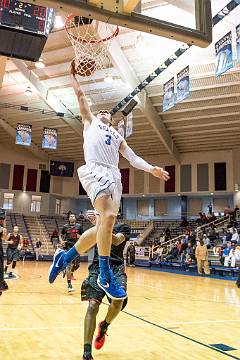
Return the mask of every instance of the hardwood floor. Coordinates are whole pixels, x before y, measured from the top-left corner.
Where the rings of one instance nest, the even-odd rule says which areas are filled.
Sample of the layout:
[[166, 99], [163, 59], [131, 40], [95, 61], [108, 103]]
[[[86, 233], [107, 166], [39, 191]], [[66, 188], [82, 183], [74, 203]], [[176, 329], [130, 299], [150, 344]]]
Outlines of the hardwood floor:
[[[103, 360], [138, 359], [145, 360], [179, 360], [228, 359], [226, 358], [240, 359], [240, 289], [237, 289], [234, 282], [214, 279], [187, 276], [165, 273], [137, 268], [129, 268], [128, 273], [128, 284], [129, 302], [126, 308], [109, 328], [109, 334], [103, 349], [99, 351], [94, 351], [94, 360]], [[8, 281], [9, 290], [0, 297], [0, 360], [78, 360], [82, 358], [83, 338], [83, 322], [87, 304], [80, 301], [80, 285], [87, 273], [87, 265], [83, 264], [76, 274], [77, 280], [73, 282], [76, 292], [70, 295], [66, 292], [66, 282], [60, 276], [52, 286], [47, 281], [48, 263], [29, 262], [24, 264], [19, 262], [17, 268], [20, 279]], [[217, 350], [211, 344], [224, 344], [237, 350], [227, 351]], [[107, 307], [104, 303], [100, 309], [98, 320], [103, 320]]]

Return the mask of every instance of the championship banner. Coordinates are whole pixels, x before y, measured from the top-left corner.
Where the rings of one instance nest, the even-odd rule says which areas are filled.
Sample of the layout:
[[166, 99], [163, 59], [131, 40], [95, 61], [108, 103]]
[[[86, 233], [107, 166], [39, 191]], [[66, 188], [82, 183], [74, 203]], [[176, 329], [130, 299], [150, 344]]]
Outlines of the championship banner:
[[228, 34], [227, 34], [215, 44], [215, 53], [216, 73], [215, 71], [216, 76], [218, 76], [222, 74], [228, 70], [233, 67], [232, 50], [232, 35], [230, 31]]
[[133, 134], [133, 114], [132, 112], [128, 114], [126, 120], [126, 138], [127, 138]]
[[50, 175], [54, 176], [73, 177], [74, 169], [74, 163], [72, 162], [66, 162], [56, 161], [50, 160]]
[[55, 129], [49, 128], [45, 128], [43, 129], [42, 142], [42, 148], [45, 149], [52, 149], [56, 150], [57, 148], [57, 130]]
[[237, 59], [236, 61], [239, 66], [240, 64], [240, 23], [236, 28], [236, 47]]
[[174, 78], [173, 78], [167, 82], [163, 85], [163, 112], [167, 111], [168, 110], [173, 107], [174, 107]]
[[16, 135], [15, 143], [18, 145], [31, 146], [32, 136], [32, 125], [20, 124], [21, 123], [17, 124]]
[[190, 90], [189, 71], [189, 66], [188, 66], [185, 68], [177, 74], [177, 102], [179, 102], [185, 99], [190, 96]]

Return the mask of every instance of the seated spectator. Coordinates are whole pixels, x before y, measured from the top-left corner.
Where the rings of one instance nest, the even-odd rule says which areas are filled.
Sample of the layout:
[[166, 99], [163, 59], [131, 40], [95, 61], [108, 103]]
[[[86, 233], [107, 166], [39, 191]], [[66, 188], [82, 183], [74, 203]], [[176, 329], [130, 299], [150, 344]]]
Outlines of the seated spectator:
[[195, 250], [190, 241], [187, 245], [186, 252], [186, 260], [189, 259], [193, 260], [191, 261], [195, 260]]
[[226, 247], [223, 250], [221, 260], [220, 260], [223, 265], [224, 263], [224, 266], [228, 266], [228, 260], [225, 259], [228, 258], [232, 247], [231, 246], [231, 242], [228, 242]]
[[171, 239], [171, 233], [169, 228], [167, 227], [165, 230], [165, 240], [167, 241]]
[[231, 231], [233, 231], [231, 239], [231, 242], [237, 244], [239, 241], [239, 235], [236, 229], [234, 227], [233, 230]]
[[227, 229], [226, 236], [226, 242], [231, 242], [232, 234], [230, 230], [231, 229]]
[[236, 261], [240, 261], [240, 247], [235, 244], [236, 243], [231, 243], [231, 249], [229, 254], [230, 255], [225, 257], [224, 266], [228, 267], [229, 266], [235, 268], [236, 264]]
[[177, 258], [178, 256], [178, 242], [176, 242], [173, 247], [170, 251], [169, 255], [166, 256], [166, 261], [169, 261], [169, 259], [172, 263], [172, 260]]
[[206, 245], [208, 249], [211, 247], [211, 243], [209, 237], [205, 234], [203, 234], [203, 241], [205, 245]]
[[159, 245], [158, 245], [156, 249], [155, 247], [155, 251], [153, 253], [153, 258], [155, 263], [158, 264], [162, 261], [163, 247]]
[[204, 272], [206, 275], [210, 275], [210, 271], [208, 263], [208, 251], [207, 247], [201, 239], [198, 243], [197, 248], [196, 246], [195, 254], [197, 262], [198, 274], [202, 275], [204, 270]]
[[180, 224], [180, 228], [184, 228], [183, 229], [188, 227], [189, 225], [189, 223], [185, 217], [184, 217], [181, 223]]
[[164, 243], [165, 241], [165, 234], [163, 233], [161, 233], [160, 238], [160, 244]]

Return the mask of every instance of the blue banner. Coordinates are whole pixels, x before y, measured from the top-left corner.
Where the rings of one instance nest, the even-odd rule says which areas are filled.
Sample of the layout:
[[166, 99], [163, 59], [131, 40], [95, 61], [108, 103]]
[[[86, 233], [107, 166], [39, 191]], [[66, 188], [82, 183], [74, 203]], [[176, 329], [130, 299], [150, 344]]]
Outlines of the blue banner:
[[132, 112], [127, 115], [126, 124], [126, 138], [127, 138], [133, 134], [133, 114]]
[[50, 160], [50, 175], [54, 176], [73, 177], [74, 169], [74, 163], [72, 162], [66, 162], [56, 161]]
[[216, 76], [218, 76], [222, 74], [228, 70], [233, 67], [232, 50], [232, 35], [230, 31], [228, 34], [227, 34], [215, 44], [215, 50]]
[[58, 130], [49, 128], [45, 128], [43, 129], [42, 144], [42, 148], [45, 149], [54, 149], [54, 151], [57, 147], [57, 131]]
[[21, 124], [17, 124], [16, 135], [15, 143], [19, 145], [30, 146], [31, 146], [32, 136], [32, 125]]
[[236, 46], [237, 60], [237, 64], [240, 65], [240, 23], [236, 28]]
[[163, 85], [163, 112], [167, 111], [168, 110], [173, 107], [174, 107], [175, 102], [174, 93], [174, 78], [173, 78], [167, 82]]
[[189, 70], [189, 66], [187, 66], [181, 71], [177, 74], [177, 102], [179, 102], [185, 99], [190, 96], [190, 89]]

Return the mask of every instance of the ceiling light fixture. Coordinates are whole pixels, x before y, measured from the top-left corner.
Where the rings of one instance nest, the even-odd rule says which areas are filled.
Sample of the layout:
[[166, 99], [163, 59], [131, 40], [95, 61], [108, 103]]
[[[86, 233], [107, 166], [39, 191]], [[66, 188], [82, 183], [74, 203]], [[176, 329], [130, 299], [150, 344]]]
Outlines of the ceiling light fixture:
[[29, 85], [25, 91], [25, 95], [29, 97], [33, 95], [33, 94], [32, 90], [30, 86]]
[[113, 78], [111, 74], [109, 73], [108, 72], [104, 79], [104, 82], [107, 83], [112, 83], [113, 82]]
[[137, 36], [136, 40], [135, 45], [136, 48], [140, 50], [144, 48], [142, 47], [145, 47], [146, 43], [145, 44], [145, 40], [142, 34], [141, 33]]
[[40, 58], [35, 64], [35, 67], [39, 69], [41, 69], [45, 68], [45, 64], [43, 60], [43, 59]]

